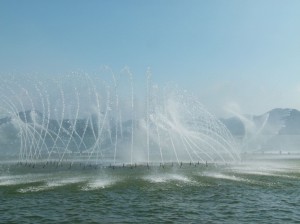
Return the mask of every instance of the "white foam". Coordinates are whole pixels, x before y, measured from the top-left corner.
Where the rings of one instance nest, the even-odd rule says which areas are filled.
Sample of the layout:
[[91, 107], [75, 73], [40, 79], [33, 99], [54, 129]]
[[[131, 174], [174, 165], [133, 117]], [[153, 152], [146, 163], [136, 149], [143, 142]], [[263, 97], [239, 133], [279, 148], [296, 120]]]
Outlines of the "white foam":
[[22, 184], [30, 183], [34, 182], [39, 181], [40, 175], [34, 175], [28, 174], [30, 175], [19, 175], [1, 176], [0, 179], [0, 186], [6, 186]]
[[82, 178], [76, 177], [78, 178], [69, 178], [61, 180], [62, 179], [60, 179], [49, 181], [48, 180], [46, 185], [50, 187], [58, 187], [72, 184], [77, 183], [79, 183], [85, 181], [85, 180], [86, 179]]
[[150, 182], [155, 183], [161, 183], [173, 181], [178, 181], [187, 183], [188, 182], [193, 182], [190, 179], [185, 176], [184, 176], [177, 174], [157, 174], [155, 175], [151, 175], [144, 177], [144, 179]]
[[68, 179], [59, 180], [61, 179], [47, 181], [47, 183], [39, 186], [32, 186], [24, 188], [22, 188], [18, 190], [17, 191], [21, 193], [32, 192], [36, 192], [48, 190], [53, 189], [57, 187], [59, 187], [71, 184], [83, 182], [85, 180], [82, 178], [66, 178]]
[[82, 190], [85, 191], [95, 190], [99, 189], [103, 189], [114, 184], [117, 181], [115, 181], [111, 179], [96, 179], [98, 180], [91, 181], [86, 184], [86, 186], [82, 187]]
[[205, 176], [207, 176], [218, 179], [223, 179], [235, 181], [248, 181], [248, 180], [243, 178], [237, 177], [234, 175], [229, 175], [221, 173], [204, 173]]
[[16, 184], [16, 180], [15, 177], [11, 176], [1, 176], [0, 179], [0, 186], [7, 186]]
[[33, 192], [37, 192], [47, 190], [49, 189], [49, 187], [45, 185], [41, 185], [43, 186], [32, 186], [24, 188], [18, 189], [17, 192], [22, 193]]

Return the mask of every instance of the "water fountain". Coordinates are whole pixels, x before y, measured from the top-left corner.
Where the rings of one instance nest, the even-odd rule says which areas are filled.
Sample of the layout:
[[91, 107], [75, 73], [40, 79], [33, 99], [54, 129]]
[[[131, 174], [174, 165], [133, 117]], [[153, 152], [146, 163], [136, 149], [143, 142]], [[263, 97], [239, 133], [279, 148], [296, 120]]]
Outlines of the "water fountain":
[[[231, 216], [237, 205], [250, 205], [249, 214], [255, 214], [262, 202], [261, 198], [271, 199], [266, 204], [275, 205], [277, 200], [290, 202], [281, 208], [281, 204], [270, 210], [280, 214], [273, 221], [286, 221], [288, 217], [295, 217], [291, 222], [298, 220], [296, 205], [299, 186], [299, 157], [292, 155], [289, 159], [281, 156], [271, 160], [257, 156], [246, 158], [244, 154], [241, 162], [238, 150], [243, 144], [238, 147], [227, 128], [204, 107], [195, 96], [172, 86], [160, 87], [152, 83], [150, 70], [146, 72], [144, 88], [145, 93], [135, 88], [135, 78], [126, 68], [118, 77], [110, 71], [101, 76], [77, 74], [49, 79], [45, 78], [11, 77], [3, 78], [0, 87], [0, 194], [4, 196], [0, 208], [3, 213], [4, 222], [17, 222], [27, 218], [28, 222], [57, 222], [65, 220], [88, 222], [110, 221], [115, 217], [120, 217], [116, 222], [124, 222], [124, 218], [129, 217], [128, 222], [137, 222], [136, 217], [152, 215], [158, 217], [165, 211], [166, 222], [174, 222], [174, 213], [183, 210], [178, 216], [179, 223], [185, 217], [187, 208], [191, 207], [192, 221], [199, 220], [199, 216], [207, 217], [207, 211], [215, 218], [215, 214], [227, 208], [222, 217]], [[254, 215], [243, 220], [247, 222], [258, 218]], [[195, 213], [194, 208], [204, 207], [203, 212]], [[274, 217], [274, 213], [270, 212], [266, 220]], [[262, 118], [264, 126], [269, 115]], [[61, 219], [55, 214], [64, 214]], [[82, 208], [87, 212], [81, 215]], [[61, 203], [62, 197], [65, 203]], [[152, 213], [156, 209], [158, 213]], [[133, 211], [135, 215], [129, 213]]]
[[240, 157], [235, 142], [230, 133], [222, 123], [206, 110], [197, 98], [185, 91], [170, 87], [160, 88], [152, 83], [150, 70], [146, 72], [145, 97], [136, 97], [143, 94], [134, 92], [134, 85], [133, 76], [129, 69], [125, 69], [117, 76], [107, 68], [109, 75], [101, 77], [84, 74], [72, 74], [51, 80], [48, 78], [12, 77], [4, 79], [0, 87], [0, 125], [1, 133], [5, 132], [16, 133], [16, 137], [11, 137], [9, 147], [3, 143], [4, 136], [0, 140], [0, 147], [4, 150], [17, 151], [19, 163], [33, 166], [37, 164], [62, 166], [64, 163], [73, 164], [122, 166], [179, 164], [186, 163], [194, 164], [211, 162], [216, 163], [227, 163], [239, 161]]

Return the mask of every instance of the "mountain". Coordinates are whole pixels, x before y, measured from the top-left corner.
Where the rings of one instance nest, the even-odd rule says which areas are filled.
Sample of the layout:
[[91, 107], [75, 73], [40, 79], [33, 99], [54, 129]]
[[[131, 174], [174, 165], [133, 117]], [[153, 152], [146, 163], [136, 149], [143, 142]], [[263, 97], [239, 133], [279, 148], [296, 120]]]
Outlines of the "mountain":
[[265, 113], [261, 115], [256, 116], [244, 115], [239, 115], [226, 119], [220, 119], [228, 129], [234, 137], [240, 141], [243, 146], [243, 150], [248, 151], [262, 151], [266, 152], [271, 151], [295, 151], [300, 152], [300, 111], [293, 109], [286, 109], [276, 108]]
[[230, 117], [232, 118], [224, 119], [222, 118], [220, 119], [223, 124], [225, 124], [225, 125], [231, 133], [232, 135], [237, 136], [244, 136], [245, 134], [245, 126], [241, 119], [240, 119], [237, 117]]

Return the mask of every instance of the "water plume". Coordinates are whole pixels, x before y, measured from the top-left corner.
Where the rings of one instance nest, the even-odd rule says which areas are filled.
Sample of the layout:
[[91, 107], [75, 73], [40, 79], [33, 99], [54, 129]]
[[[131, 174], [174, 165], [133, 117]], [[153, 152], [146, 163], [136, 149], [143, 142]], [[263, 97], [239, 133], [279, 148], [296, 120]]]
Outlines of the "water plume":
[[133, 75], [127, 67], [117, 76], [109, 69], [109, 77], [91, 76], [87, 74], [71, 74], [54, 80], [35, 77], [12, 77], [4, 79], [0, 86], [1, 99], [0, 120], [0, 129], [14, 131], [11, 133], [17, 133], [11, 145], [3, 144], [2, 149], [14, 151], [18, 148], [18, 162], [33, 167], [40, 164], [44, 167], [50, 165], [59, 167], [68, 164], [71, 168], [74, 163], [99, 165], [122, 166], [127, 165], [134, 166], [144, 164], [150, 165], [155, 164], [168, 164], [220, 162], [224, 163], [240, 161], [240, 157], [234, 140], [227, 128], [201, 104], [197, 98], [185, 91], [168, 86], [161, 88], [157, 85], [153, 84], [150, 70], [146, 72], [146, 93], [135, 92]]

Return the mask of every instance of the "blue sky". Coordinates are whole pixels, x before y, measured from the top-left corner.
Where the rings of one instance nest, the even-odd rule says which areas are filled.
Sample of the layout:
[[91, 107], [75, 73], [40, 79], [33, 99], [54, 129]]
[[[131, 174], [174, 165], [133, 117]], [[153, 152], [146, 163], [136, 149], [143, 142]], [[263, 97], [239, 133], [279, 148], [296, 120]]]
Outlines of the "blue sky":
[[199, 0], [110, 0], [102, 1], [56, 0], [48, 1], [30, 0], [24, 1], [0, 0], [0, 75], [14, 73], [37, 73], [42, 75], [65, 74], [74, 71], [82, 71], [92, 73], [98, 72], [103, 65], [109, 66], [117, 73], [125, 66], [129, 66], [135, 78], [135, 86], [144, 82], [147, 68], [151, 68], [154, 82], [163, 85], [169, 82], [175, 83], [199, 96], [201, 101], [215, 114], [220, 115], [231, 110], [247, 113], [259, 114], [275, 107], [292, 107], [300, 110], [300, 1], [252, 0], [247, 1], [233, 0], [224, 1], [218, 0], [203, 1]]

